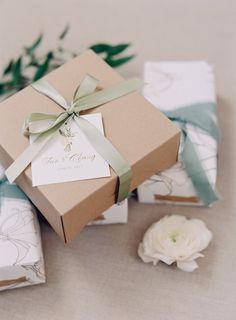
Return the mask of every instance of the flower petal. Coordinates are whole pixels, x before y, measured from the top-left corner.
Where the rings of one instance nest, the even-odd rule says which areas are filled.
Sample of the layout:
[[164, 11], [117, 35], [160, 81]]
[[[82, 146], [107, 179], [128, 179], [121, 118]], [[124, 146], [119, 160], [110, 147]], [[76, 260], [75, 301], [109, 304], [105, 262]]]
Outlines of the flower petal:
[[146, 255], [144, 250], [143, 243], [141, 243], [139, 244], [138, 253], [139, 257], [144, 261], [142, 262], [148, 263], [153, 262], [154, 266], [155, 265], [159, 262], [159, 259], [154, 257], [149, 257], [151, 256]]
[[197, 265], [196, 261], [192, 260], [193, 261], [177, 261], [177, 267], [183, 271], [187, 272], [191, 272], [198, 268], [198, 263]]
[[198, 252], [193, 254], [186, 260], [190, 261], [194, 260], [200, 257], [204, 257], [204, 255]]
[[200, 251], [204, 250], [209, 244], [211, 241], [213, 236], [211, 231], [207, 228], [206, 224], [201, 220], [197, 219], [190, 219], [189, 222], [195, 230], [196, 234], [197, 235], [199, 240], [198, 249]]
[[166, 256], [161, 254], [158, 254], [158, 256], [159, 260], [160, 260], [165, 263], [169, 265], [171, 265], [174, 261], [175, 263], [175, 259], [171, 257]]

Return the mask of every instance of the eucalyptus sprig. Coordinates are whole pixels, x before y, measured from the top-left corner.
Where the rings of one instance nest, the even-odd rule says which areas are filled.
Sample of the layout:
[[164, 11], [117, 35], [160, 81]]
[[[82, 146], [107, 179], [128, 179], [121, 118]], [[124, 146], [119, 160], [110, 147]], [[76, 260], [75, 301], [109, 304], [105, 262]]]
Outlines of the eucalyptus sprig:
[[[4, 69], [0, 82], [0, 95], [4, 95], [8, 96], [22, 89], [31, 83], [36, 81], [49, 72], [57, 68], [70, 59], [76, 56], [79, 53], [71, 52], [63, 46], [63, 41], [66, 37], [70, 27], [67, 25], [58, 38], [56, 47], [43, 54], [39, 54], [38, 50], [42, 42], [44, 36], [43, 32], [39, 35], [32, 45], [24, 47], [22, 53], [15, 59], [10, 60]], [[88, 47], [96, 53], [102, 56], [103, 59], [113, 68], [120, 66], [134, 58], [134, 55], [123, 55], [124, 53], [130, 45], [129, 43], [123, 43], [115, 45], [111, 45], [106, 43], [97, 43]]]

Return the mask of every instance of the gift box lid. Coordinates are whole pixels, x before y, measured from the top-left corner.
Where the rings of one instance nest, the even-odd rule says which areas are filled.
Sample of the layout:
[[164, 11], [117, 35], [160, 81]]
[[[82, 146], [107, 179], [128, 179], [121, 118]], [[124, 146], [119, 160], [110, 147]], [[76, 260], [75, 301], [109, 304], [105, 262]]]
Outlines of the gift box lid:
[[[130, 191], [134, 190], [141, 183], [157, 171], [164, 170], [176, 162], [179, 144], [180, 134], [179, 129], [137, 92], [134, 92], [86, 112], [90, 113], [101, 112], [104, 126], [105, 135], [126, 159], [132, 168], [132, 178]], [[117, 187], [117, 177], [111, 169], [111, 177], [70, 182], [32, 187], [31, 167], [30, 166], [17, 178], [16, 182], [24, 191], [49, 222], [62, 239], [67, 242], [73, 239], [87, 223], [93, 220], [103, 212], [115, 203]], [[53, 101], [37, 92], [29, 86], [0, 104], [0, 159], [6, 168], [22, 153], [29, 143], [28, 139], [22, 135], [22, 125], [26, 117], [32, 112], [51, 113], [59, 113], [62, 109]], [[79, 56], [44, 77], [66, 100], [70, 101], [76, 88], [87, 73], [100, 80], [99, 86], [104, 88], [117, 83], [122, 82], [123, 78], [94, 53], [90, 49]]]

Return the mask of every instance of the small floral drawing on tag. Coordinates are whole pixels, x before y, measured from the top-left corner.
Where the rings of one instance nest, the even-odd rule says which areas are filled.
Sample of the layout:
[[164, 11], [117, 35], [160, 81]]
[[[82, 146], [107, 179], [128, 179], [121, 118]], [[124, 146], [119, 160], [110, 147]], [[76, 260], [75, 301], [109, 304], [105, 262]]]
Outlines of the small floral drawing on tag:
[[65, 153], [66, 152], [70, 152], [72, 147], [73, 142], [73, 138], [76, 136], [76, 132], [72, 132], [71, 129], [72, 128], [65, 128], [64, 130], [60, 128], [59, 131], [60, 136], [60, 140], [64, 148]]

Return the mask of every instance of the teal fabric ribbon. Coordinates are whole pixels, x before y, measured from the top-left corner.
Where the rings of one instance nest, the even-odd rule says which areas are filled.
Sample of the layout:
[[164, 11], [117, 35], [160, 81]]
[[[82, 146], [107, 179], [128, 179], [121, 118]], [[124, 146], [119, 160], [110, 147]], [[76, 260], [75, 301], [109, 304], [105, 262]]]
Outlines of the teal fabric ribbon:
[[0, 206], [4, 198], [8, 198], [17, 199], [27, 200], [27, 198], [23, 191], [16, 185], [14, 184], [9, 184], [9, 182], [7, 180], [6, 175], [5, 177], [4, 175], [0, 177]]
[[203, 203], [203, 204], [208, 205], [218, 200], [218, 196], [216, 192], [209, 181], [199, 158], [195, 150], [194, 146], [189, 137], [186, 128], [186, 124], [191, 124], [203, 130], [218, 142], [219, 134], [215, 116], [216, 112], [216, 104], [213, 102], [202, 102], [182, 107], [169, 111], [162, 111], [169, 119], [178, 123], [182, 131], [183, 141], [183, 148], [181, 152], [181, 158], [185, 167], [186, 171], [192, 182], [199, 198]]
[[[108, 139], [106, 139], [98, 129], [88, 121], [80, 116], [80, 112], [94, 108], [121, 97], [131, 93], [139, 89], [143, 86], [143, 82], [138, 79], [131, 79], [95, 92], [99, 80], [87, 74], [75, 91], [72, 102], [68, 104], [64, 98], [46, 81], [40, 80], [32, 85], [35, 90], [51, 99], [65, 110], [58, 115], [45, 114], [39, 113], [33, 113], [25, 120], [24, 127], [24, 135], [36, 135], [34, 142], [30, 145], [25, 150], [13, 163], [6, 171], [5, 173], [9, 181], [13, 182], [31, 162], [55, 134], [62, 125], [74, 119], [77, 124], [94, 148], [112, 168], [118, 176], [119, 183], [116, 202], [121, 202], [126, 198], [129, 192], [132, 174], [130, 165], [128, 163]], [[50, 120], [51, 124], [46, 129], [38, 131], [31, 128], [30, 124], [43, 120]]]

